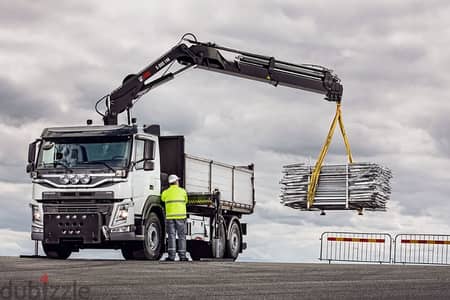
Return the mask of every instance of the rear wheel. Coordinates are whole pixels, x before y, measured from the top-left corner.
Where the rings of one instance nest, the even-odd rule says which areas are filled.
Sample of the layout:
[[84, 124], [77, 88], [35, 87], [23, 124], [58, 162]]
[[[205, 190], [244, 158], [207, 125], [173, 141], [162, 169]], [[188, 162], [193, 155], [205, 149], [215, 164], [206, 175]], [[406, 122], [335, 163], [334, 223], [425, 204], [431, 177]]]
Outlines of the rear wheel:
[[145, 225], [144, 240], [143, 242], [139, 242], [135, 248], [132, 252], [132, 256], [136, 259], [158, 260], [162, 257], [163, 239], [163, 235], [161, 222], [157, 214], [152, 212], [146, 220]]
[[58, 244], [54, 245], [55, 244], [50, 244], [42, 243], [43, 250], [47, 257], [55, 259], [66, 259], [71, 255], [72, 251], [71, 249], [66, 246]]
[[226, 242], [226, 257], [231, 259], [236, 260], [240, 252], [242, 242], [242, 238], [241, 233], [239, 222], [235, 221], [234, 221], [230, 224], [229, 233], [229, 237]]

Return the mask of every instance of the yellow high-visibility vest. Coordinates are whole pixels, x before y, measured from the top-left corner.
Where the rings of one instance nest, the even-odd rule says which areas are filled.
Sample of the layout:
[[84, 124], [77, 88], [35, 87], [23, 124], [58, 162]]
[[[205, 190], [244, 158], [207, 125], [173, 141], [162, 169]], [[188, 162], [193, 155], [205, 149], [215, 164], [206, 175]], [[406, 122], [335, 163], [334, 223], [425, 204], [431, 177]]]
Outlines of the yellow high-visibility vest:
[[166, 219], [182, 219], [186, 218], [186, 206], [188, 199], [186, 191], [182, 188], [174, 184], [172, 185], [161, 194], [161, 199], [165, 204]]

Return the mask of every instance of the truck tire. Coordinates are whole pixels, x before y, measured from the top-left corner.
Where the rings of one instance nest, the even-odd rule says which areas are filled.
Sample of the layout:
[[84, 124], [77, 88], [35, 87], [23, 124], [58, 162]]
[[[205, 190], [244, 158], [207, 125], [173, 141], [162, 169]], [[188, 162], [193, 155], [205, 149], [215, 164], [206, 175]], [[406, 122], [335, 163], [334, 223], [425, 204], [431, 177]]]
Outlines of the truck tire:
[[152, 212], [146, 220], [144, 230], [144, 241], [137, 244], [136, 248], [132, 251], [132, 255], [135, 259], [144, 260], [159, 260], [163, 253], [163, 235], [161, 222], [157, 214]]
[[226, 250], [226, 235], [225, 222], [220, 222], [219, 225], [219, 238], [217, 239], [213, 239], [211, 243], [211, 247], [212, 255], [213, 258], [224, 258]]
[[225, 257], [227, 258], [231, 258], [234, 260], [236, 260], [240, 252], [241, 247], [242, 243], [242, 237], [240, 227], [240, 225], [238, 221], [234, 221], [230, 224], [229, 231], [229, 235], [226, 242], [226, 252]]
[[42, 243], [43, 250], [47, 257], [55, 259], [66, 259], [70, 256], [72, 252], [71, 249], [63, 245], [58, 244], [54, 245], [55, 244], [50, 244]]
[[211, 258], [212, 254], [210, 245], [206, 242], [200, 241], [189, 241], [189, 252], [191, 257], [193, 261], [198, 261], [202, 258]]

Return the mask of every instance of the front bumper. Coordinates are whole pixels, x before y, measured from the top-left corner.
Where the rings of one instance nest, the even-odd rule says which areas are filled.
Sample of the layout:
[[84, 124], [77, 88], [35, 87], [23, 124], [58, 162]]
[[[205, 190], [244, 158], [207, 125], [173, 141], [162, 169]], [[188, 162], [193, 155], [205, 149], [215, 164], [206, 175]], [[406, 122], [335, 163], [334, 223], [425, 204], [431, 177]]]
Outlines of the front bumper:
[[111, 221], [111, 217], [114, 213], [116, 204], [110, 204], [83, 205], [51, 204], [43, 204], [43, 224], [39, 225], [33, 224], [31, 235], [32, 240], [39, 240], [49, 244], [70, 243], [75, 243], [81, 245], [87, 245], [94, 246], [110, 242], [143, 240], [142, 236], [136, 235], [136, 228], [134, 224], [134, 213], [127, 223], [122, 226], [110, 226]]
[[62, 214], [56, 213], [54, 214], [44, 213], [44, 230], [43, 235], [45, 243], [52, 244], [57, 244], [64, 240], [69, 241], [79, 241], [85, 244], [95, 244], [101, 242], [101, 224], [102, 220], [100, 213], [92, 213]]
[[[108, 236], [103, 235], [102, 233], [102, 242], [111, 241], [115, 242], [116, 241], [141, 241], [145, 238], [141, 235], [137, 235], [134, 231], [130, 232], [110, 232]], [[44, 233], [42, 232], [32, 232], [31, 235], [31, 239], [34, 240], [39, 241], [43, 241], [44, 239]], [[70, 239], [66, 239], [66, 241], [70, 241]], [[83, 242], [84, 245], [87, 242]]]

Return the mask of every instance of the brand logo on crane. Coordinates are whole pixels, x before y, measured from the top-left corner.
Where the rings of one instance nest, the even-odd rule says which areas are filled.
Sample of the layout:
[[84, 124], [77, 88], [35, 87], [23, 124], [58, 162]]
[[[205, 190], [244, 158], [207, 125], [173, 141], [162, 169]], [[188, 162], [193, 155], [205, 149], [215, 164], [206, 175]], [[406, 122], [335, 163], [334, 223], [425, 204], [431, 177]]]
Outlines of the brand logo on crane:
[[160, 62], [155, 66], [156, 70], [160, 70], [162, 68], [170, 62], [170, 58], [168, 57], [166, 57], [162, 59], [161, 62]]

